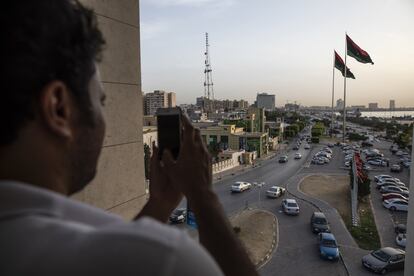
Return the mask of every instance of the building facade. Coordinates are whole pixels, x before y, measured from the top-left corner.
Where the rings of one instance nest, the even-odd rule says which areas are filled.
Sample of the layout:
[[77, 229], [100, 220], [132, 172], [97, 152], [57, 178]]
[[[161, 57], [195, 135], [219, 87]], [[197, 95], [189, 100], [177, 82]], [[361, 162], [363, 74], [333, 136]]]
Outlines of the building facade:
[[173, 92], [169, 92], [167, 96], [168, 98], [168, 107], [176, 107], [176, 93]]
[[390, 100], [389, 104], [389, 108], [390, 110], [394, 110], [396, 108], [395, 101], [396, 100]]
[[378, 103], [369, 103], [368, 105], [368, 109], [378, 109]]
[[175, 94], [174, 92], [174, 96], [168, 96], [171, 94], [161, 90], [155, 90], [154, 92], [145, 94], [144, 99], [145, 103], [144, 104], [145, 108], [144, 113], [146, 115], [155, 115], [158, 109], [160, 108], [164, 108], [169, 107], [169, 103], [173, 101], [174, 101], [174, 107], [175, 105]]
[[336, 102], [336, 108], [339, 109], [343, 109], [344, 107], [344, 101], [342, 99], [338, 99]]
[[274, 110], [276, 106], [275, 95], [264, 93], [258, 93], [256, 99], [256, 103], [258, 108], [262, 108], [266, 110], [270, 110], [270, 111]]
[[143, 113], [141, 86], [140, 53], [139, 0], [111, 1], [81, 0], [83, 4], [93, 9], [97, 17], [98, 24], [106, 41], [106, 45], [102, 61], [98, 66], [101, 74], [102, 85], [107, 96], [107, 101], [104, 111], [106, 119], [106, 133], [95, 179], [83, 190], [73, 196], [73, 198], [120, 215], [126, 219], [130, 219], [134, 217], [146, 202], [146, 194], [144, 173], [142, 119]]

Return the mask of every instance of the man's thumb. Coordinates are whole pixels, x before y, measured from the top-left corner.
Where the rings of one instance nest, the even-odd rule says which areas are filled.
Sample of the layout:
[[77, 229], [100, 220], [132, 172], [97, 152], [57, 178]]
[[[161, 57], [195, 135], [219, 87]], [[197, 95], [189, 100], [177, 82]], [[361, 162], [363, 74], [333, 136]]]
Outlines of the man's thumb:
[[171, 168], [171, 167], [175, 165], [175, 161], [170, 150], [164, 148], [162, 156], [162, 161], [164, 165], [164, 166], [167, 170]]

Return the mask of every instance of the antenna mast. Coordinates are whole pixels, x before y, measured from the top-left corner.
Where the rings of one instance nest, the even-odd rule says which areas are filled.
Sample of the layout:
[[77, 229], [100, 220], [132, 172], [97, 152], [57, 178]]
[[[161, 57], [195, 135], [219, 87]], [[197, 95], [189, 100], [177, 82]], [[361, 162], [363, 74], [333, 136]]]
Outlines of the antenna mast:
[[214, 94], [213, 89], [212, 71], [210, 62], [209, 49], [208, 33], [206, 31], [205, 36], [206, 45], [205, 56], [205, 68], [204, 73], [205, 77], [204, 84], [204, 97], [207, 98], [207, 108], [209, 112], [213, 111]]

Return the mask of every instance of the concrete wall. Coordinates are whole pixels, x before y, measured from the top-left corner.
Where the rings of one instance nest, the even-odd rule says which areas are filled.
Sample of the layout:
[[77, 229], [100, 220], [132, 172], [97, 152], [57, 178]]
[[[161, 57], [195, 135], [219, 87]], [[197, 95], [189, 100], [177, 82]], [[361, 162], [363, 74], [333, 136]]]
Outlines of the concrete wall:
[[139, 6], [138, 0], [80, 0], [87, 6], [93, 8], [97, 16], [99, 25], [107, 43], [102, 62], [99, 66], [103, 84], [107, 98], [107, 103], [105, 109], [105, 115], [107, 122], [107, 130], [98, 167], [98, 174], [94, 181], [83, 191], [73, 197], [77, 199], [120, 215], [127, 219], [132, 218], [142, 207], [146, 200], [144, 178], [143, 149], [142, 120], [143, 122], [140, 59]]

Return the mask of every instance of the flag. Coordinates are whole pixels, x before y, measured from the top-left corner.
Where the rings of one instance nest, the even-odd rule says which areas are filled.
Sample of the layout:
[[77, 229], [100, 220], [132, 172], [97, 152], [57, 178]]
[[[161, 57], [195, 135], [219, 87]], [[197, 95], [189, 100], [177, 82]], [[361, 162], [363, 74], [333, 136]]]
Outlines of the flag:
[[[345, 65], [342, 59], [337, 53], [338, 52], [334, 51], [335, 55], [335, 68], [336, 68], [341, 72], [344, 77], [345, 75]], [[346, 77], [349, 78], [355, 79], [355, 78], [353, 74], [347, 66]]]
[[347, 55], [348, 55], [354, 58], [358, 61], [362, 63], [369, 63], [374, 64], [371, 58], [367, 52], [359, 47], [348, 35], [346, 35], [347, 51]]

